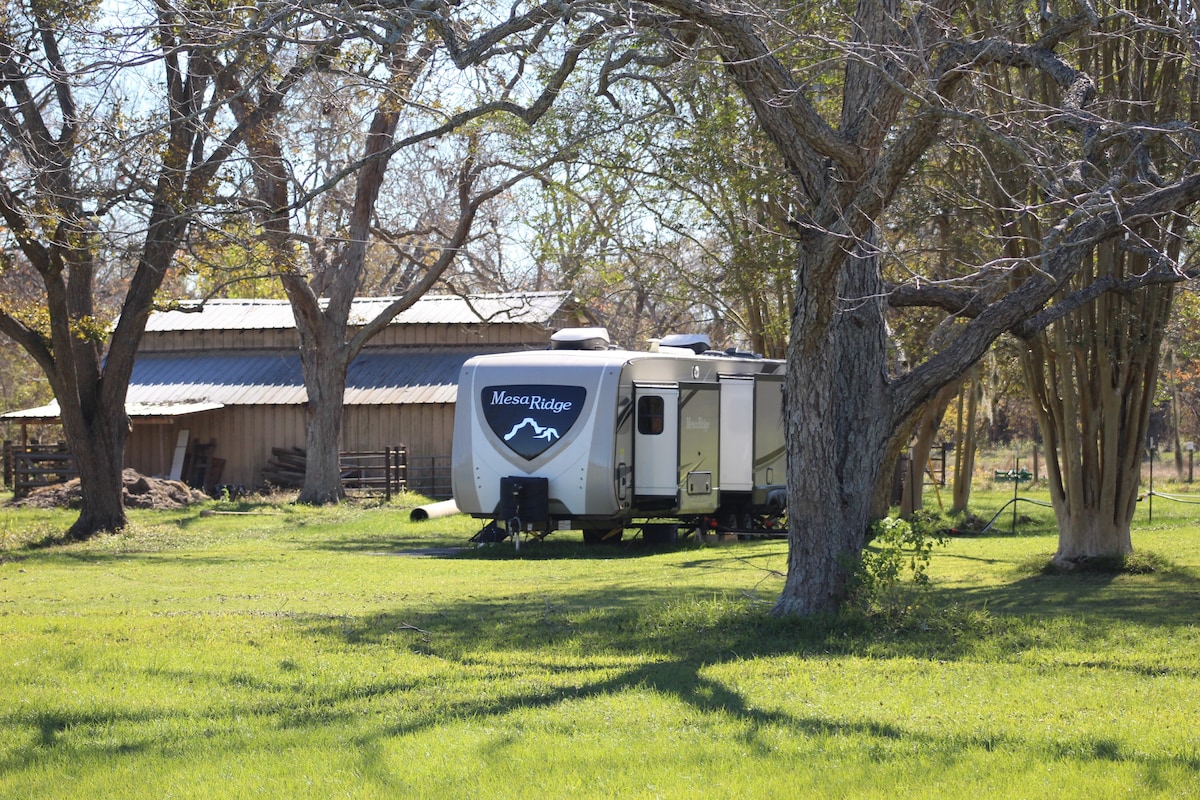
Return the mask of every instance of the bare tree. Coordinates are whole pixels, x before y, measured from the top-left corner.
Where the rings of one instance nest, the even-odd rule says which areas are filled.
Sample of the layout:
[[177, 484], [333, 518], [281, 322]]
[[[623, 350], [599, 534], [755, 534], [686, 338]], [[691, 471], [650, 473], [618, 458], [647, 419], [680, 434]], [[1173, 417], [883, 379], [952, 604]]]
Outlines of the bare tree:
[[[323, 57], [322, 77], [333, 98], [347, 90], [358, 94], [366, 125], [351, 132], [358, 149], [341, 145], [349, 160], [330, 159], [332, 174], [301, 170], [278, 125], [262, 124], [249, 139], [257, 214], [297, 321], [302, 369], [307, 392], [306, 475], [299, 501], [313, 503], [336, 502], [344, 495], [337, 465], [347, 367], [367, 342], [439, 281], [467, 245], [480, 207], [556, 156], [552, 153], [540, 164], [517, 165], [496, 157], [484, 122], [500, 114], [530, 125], [546, 111], [579, 57], [596, 38], [600, 28], [585, 28], [573, 37], [555, 31], [557, 16], [537, 7], [514, 25], [504, 23], [468, 39], [470, 8], [426, 8], [380, 10], [372, 4], [330, 6], [331, 28], [344, 35]], [[449, 178], [438, 214], [418, 216], [410, 230], [389, 231], [379, 224], [388, 175], [399, 178], [401, 191], [412, 188], [419, 172], [388, 172], [398, 153], [429, 162], [449, 157], [456, 165], [439, 173]], [[387, 246], [394, 262], [390, 283], [401, 291], [371, 319], [351, 319], [352, 302], [365, 283], [372, 240]], [[292, 211], [335, 194], [344, 200], [344, 216], [335, 236], [305, 236], [292, 225]], [[548, 38], [556, 45], [545, 84], [524, 99], [515, 87], [527, 88], [540, 47], [549, 49]], [[232, 105], [239, 120], [246, 119], [263, 101], [248, 97]], [[495, 37], [511, 31], [515, 37], [498, 47]], [[528, 31], [533, 43], [521, 44], [520, 33]], [[308, 247], [309, 258], [302, 258], [298, 244]]]
[[[109, 7], [99, 3], [66, 4], [27, 0], [10, 4], [0, 20], [0, 156], [3, 160], [0, 201], [5, 249], [18, 253], [40, 283], [37, 303], [24, 305], [7, 296], [0, 304], [0, 329], [29, 352], [45, 373], [59, 403], [65, 436], [78, 464], [83, 498], [82, 511], [68, 535], [79, 538], [126, 524], [120, 481], [128, 425], [124, 403], [135, 354], [154, 300], [192, 218], [205, 203], [223, 167], [236, 152], [246, 130], [276, 110], [276, 104], [263, 105], [239, 125], [221, 114], [230, 98], [230, 75], [246, 71], [255, 80], [267, 80], [266, 72], [242, 60], [246, 41], [262, 36], [273, 17], [270, 4], [234, 12], [169, 0], [122, 6], [122, 19], [106, 18]], [[120, 266], [123, 291], [116, 296], [120, 315], [112, 330], [103, 297], [113, 284], [100, 281], [106, 270]], [[279, 52], [272, 79], [281, 96], [299, 68]], [[120, 251], [132, 254], [129, 268], [105, 260]]]
[[795, 244], [786, 192], [779, 189], [787, 180], [773, 148], [757, 126], [743, 98], [728, 92], [713, 54], [700, 47], [688, 58], [608, 88], [607, 98], [588, 97], [584, 88], [560, 107], [550, 125], [540, 125], [530, 146], [545, 150], [560, 149], [567, 133], [588, 125], [596, 132], [564, 158], [564, 163], [525, 189], [541, 212], [529, 222], [536, 234], [531, 244], [536, 260], [576, 292], [623, 343], [631, 344], [679, 330], [710, 333], [714, 342], [745, 347], [772, 357], [783, 357], [786, 345]]

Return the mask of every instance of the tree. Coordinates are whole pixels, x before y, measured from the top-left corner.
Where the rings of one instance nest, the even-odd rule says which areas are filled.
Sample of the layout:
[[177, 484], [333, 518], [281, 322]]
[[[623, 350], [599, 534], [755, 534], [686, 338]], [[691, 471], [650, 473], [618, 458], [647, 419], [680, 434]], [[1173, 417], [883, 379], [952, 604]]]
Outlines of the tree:
[[533, 220], [535, 258], [554, 269], [622, 343], [632, 344], [669, 333], [685, 331], [709, 333], [714, 343], [740, 346], [771, 357], [783, 357], [786, 344], [795, 244], [787, 193], [779, 190], [787, 180], [773, 147], [755, 124], [745, 100], [725, 90], [724, 75], [701, 48], [687, 62], [674, 64], [664, 73], [609, 87], [607, 98], [574, 97], [540, 125], [530, 146], [552, 151], [585, 124], [594, 131], [555, 168], [526, 190], [543, 211]]
[[[1064, 296], [1106, 286], [1122, 288], [1093, 298], [1024, 340], [1022, 363], [1045, 443], [1048, 482], [1058, 524], [1059, 544], [1053, 562], [1064, 567], [1094, 557], [1120, 557], [1133, 550], [1130, 528], [1137, 502], [1151, 410], [1156, 404], [1160, 351], [1172, 307], [1175, 282], [1142, 284], [1148, 275], [1184, 275], [1181, 254], [1190, 219], [1182, 212], [1128, 221], [1121, 236], [1097, 242], [1085, 255], [1080, 269], [1059, 291]], [[1179, 9], [1170, 3], [1119, 2], [1080, 39], [1076, 58], [1099, 79], [1097, 105], [1107, 119], [1100, 141], [1088, 145], [1088, 171], [1080, 171], [1078, 187], [1093, 193], [1126, 191], [1128, 186], [1150, 186], [1196, 162], [1195, 149], [1179, 151], [1170, 127], [1200, 122], [1200, 67], [1195, 60], [1195, 31], [1179, 27]], [[1014, 250], [1030, 251], [1055, 219], [997, 203], [1001, 234]], [[1000, 191], [1030, 208], [1027, 185], [1019, 186], [1024, 169], [998, 171]]]
[[[487, 29], [475, 39], [464, 39], [472, 9], [439, 9], [446, 17], [424, 10], [390, 10], [342, 5], [335, 8], [346, 34], [319, 54], [323, 66], [319, 77], [333, 97], [353, 91], [365, 126], [348, 131], [357, 148], [341, 144], [342, 152], [355, 154], [326, 174], [305, 150], [313, 141], [307, 137], [293, 150], [273, 118], [264, 120], [248, 139], [257, 217], [296, 318], [306, 392], [306, 474], [298, 501], [317, 504], [336, 502], [343, 496], [338, 459], [344, 390], [349, 364], [369, 340], [438, 282], [468, 243], [479, 208], [545, 163], [521, 166], [497, 158], [487, 142], [501, 133], [483, 123], [504, 114], [527, 126], [543, 115], [581, 54], [597, 35], [586, 27], [573, 39], [556, 32], [557, 17], [537, 9], [525, 18], [533, 43], [524, 46], [516, 37], [496, 48], [497, 29]], [[383, 231], [378, 224], [390, 164], [397, 154], [416, 151], [425, 168], [441, 156], [456, 165], [442, 171], [453, 210], [435, 225], [421, 218], [409, 232]], [[400, 293], [370, 319], [351, 319], [352, 303], [364, 282], [372, 238], [386, 239], [400, 265]], [[354, 188], [345, 194], [344, 222], [336, 228], [336, 239], [301, 235], [292, 228], [292, 210], [304, 208], [343, 182]], [[559, 63], [546, 65], [545, 85], [522, 103], [513, 87], [532, 82], [533, 58], [552, 39]], [[238, 121], [246, 121], [269, 98], [243, 94], [231, 105]], [[473, 70], [468, 79], [454, 80], [457, 71]], [[297, 247], [306, 244], [310, 256], [305, 260]], [[506, 63], [513, 72], [499, 79]]]
[[[1185, 478], [1182, 451], [1187, 446], [1182, 443], [1186, 439], [1194, 445], [1200, 431], [1200, 326], [1200, 309], [1195, 292], [1184, 287], [1176, 296], [1172, 305], [1172, 318], [1167, 330], [1162, 380], [1166, 385], [1166, 392], [1172, 407], [1173, 438], [1176, 443], [1177, 470], [1180, 481]], [[1189, 255], [1191, 271], [1195, 269], [1196, 251], [1191, 246]]]
[[[1153, 180], [1134, 178], [1117, 186], [1070, 183], [1070, 167], [1087, 161], [1098, 133], [1120, 122], [1104, 119], [1094, 80], [1056, 52], [1098, 22], [1090, 5], [1072, 17], [1031, 18], [1010, 29], [991, 25], [980, 33], [965, 27], [977, 8], [952, 2], [918, 5], [863, 0], [848, 17], [808, 40], [840, 67], [837, 117], [827, 120], [811, 97], [809, 75], [798, 72], [787, 58], [798, 49], [786, 10], [759, 5], [732, 9], [697, 0], [654, 0], [655, 7], [673, 16], [675, 27], [697, 26], [713, 39], [733, 80], [744, 94], [795, 180], [796, 203], [804, 209], [788, 361], [789, 569], [776, 612], [784, 614], [814, 614], [836, 609], [847, 588], [847, 560], [859, 556], [885, 464], [920, 406], [979, 359], [993, 340], [1008, 330], [1027, 336], [1106, 286], [1091, 286], [1043, 308], [1078, 270], [1096, 244], [1122, 236], [1139, 223], [1192, 206], [1200, 197], [1200, 177], [1178, 168], [1163, 171]], [[914, 281], [888, 290], [880, 268], [877, 227], [902, 184], [938, 140], [957, 127], [1002, 141], [1019, 154], [1029, 177], [1045, 194], [1044, 205], [1055, 221], [1038, 240], [1037, 257], [1014, 264], [983, 264], [969, 289]], [[939, 351], [904, 374], [889, 375], [886, 303], [936, 304], [969, 320]], [[976, 89], [994, 84], [1000, 89], [1042, 81], [1054, 84], [1053, 105], [1012, 95], [1022, 116], [989, 114]], [[1166, 119], [1156, 131], [1190, 153], [1195, 147]], [[1096, 163], [1097, 174], [1112, 176], [1113, 168]], [[1062, 149], [1044, 147], [1049, 135]], [[1175, 280], [1177, 276], [1154, 274], [1155, 280]], [[1112, 24], [1134, 24], [1125, 15]]]
[[[0, 152], [4, 173], [0, 185], [3, 250], [14, 254], [2, 264], [36, 273], [40, 292], [32, 303], [5, 297], [0, 308], [0, 330], [20, 344], [44, 371], [60, 407], [64, 433], [78, 466], [83, 497], [81, 514], [67, 534], [77, 538], [125, 526], [121, 481], [122, 463], [128, 424], [124, 402], [135, 354], [154, 301], [192, 219], [206, 203], [224, 165], [236, 151], [246, 130], [277, 109], [272, 103], [259, 108], [239, 126], [224, 117], [232, 75], [245, 67], [239, 55], [246, 38], [262, 34], [261, 20], [271, 18], [270, 8], [221, 8], [160, 0], [146, 6], [123, 4], [121, 21], [104, 16], [110, 9], [98, 1], [68, 4], [47, 0], [10, 3], [0, 17]], [[128, 242], [132, 266], [121, 277], [118, 320], [112, 329], [98, 278]], [[280, 54], [273, 78], [279, 97], [301, 67]], [[135, 94], [137, 87], [158, 85], [155, 92]]]

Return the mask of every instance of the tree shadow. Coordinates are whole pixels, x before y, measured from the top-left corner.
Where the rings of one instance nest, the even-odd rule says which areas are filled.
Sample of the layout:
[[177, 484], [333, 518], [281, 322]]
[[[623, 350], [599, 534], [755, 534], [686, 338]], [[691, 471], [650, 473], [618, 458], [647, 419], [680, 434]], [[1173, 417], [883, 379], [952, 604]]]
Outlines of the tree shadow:
[[1068, 616], [1073, 615], [1104, 623], [1121, 622], [1166, 627], [1192, 624], [1200, 615], [1200, 577], [1186, 570], [1171, 568], [1145, 574], [1125, 574], [1080, 571], [1061, 573], [1039, 571], [1016, 578], [1005, 584], [976, 587], [960, 587], [936, 592], [939, 602], [958, 603], [986, 609], [994, 615]]
[[647, 543], [640, 539], [625, 540], [615, 544], [590, 545], [576, 540], [548, 538], [544, 540], [523, 541], [519, 550], [509, 541], [481, 545], [469, 542], [466, 538], [458, 542], [443, 535], [417, 536], [405, 533], [390, 537], [372, 536], [313, 542], [308, 548], [333, 552], [410, 555], [428, 555], [434, 557], [476, 561], [542, 561], [565, 560], [584, 561], [640, 558], [669, 552], [705, 549], [706, 544], [690, 540], [669, 545]]
[[[510, 603], [466, 599], [426, 609], [383, 613], [333, 624], [313, 619], [306, 627], [311, 636], [335, 638], [339, 647], [377, 647], [386, 643], [443, 660], [450, 670], [471, 676], [463, 695], [440, 694], [441, 702], [434, 709], [416, 703], [399, 719], [360, 734], [359, 745], [369, 748], [388, 738], [419, 733], [455, 719], [498, 723], [512, 713], [565, 708], [577, 702], [649, 692], [698, 713], [727, 717], [745, 746], [769, 750], [776, 734], [797, 737], [864, 737], [881, 741], [884, 752], [900, 741], [907, 748], [927, 746], [953, 758], [975, 751], [1005, 748], [1030, 751], [1045, 759], [1111, 762], [1126, 761], [1200, 769], [1200, 755], [1156, 755], [1133, 751], [1116, 739], [1093, 736], [1048, 737], [1035, 734], [946, 735], [869, 717], [851, 718], [818, 714], [799, 715], [787, 709], [754, 702], [728, 683], [710, 674], [712, 669], [773, 656], [826, 659], [847, 656], [885, 660], [966, 658], [973, 650], [970, 635], [955, 643], [938, 634], [903, 631], [889, 635], [873, 624], [839, 617], [783, 621], [769, 616], [764, 608], [748, 609], [744, 604], [687, 613], [666, 613], [646, 620], [647, 608], [670, 603], [664, 591], [647, 598], [644, 593], [619, 591], [577, 595], [559, 605], [515, 607]], [[492, 672], [496, 676], [489, 689], [481, 690], [471, 682]], [[322, 719], [335, 710], [327, 707], [318, 713]], [[526, 674], [540, 676], [537, 681], [523, 680]]]

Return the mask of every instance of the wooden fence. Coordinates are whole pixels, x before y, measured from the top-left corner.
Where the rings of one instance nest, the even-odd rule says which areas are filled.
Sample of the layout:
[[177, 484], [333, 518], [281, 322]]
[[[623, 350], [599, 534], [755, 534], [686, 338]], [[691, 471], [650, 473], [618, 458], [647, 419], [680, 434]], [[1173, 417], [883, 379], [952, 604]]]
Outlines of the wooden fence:
[[[12, 489], [16, 498], [24, 497], [34, 489], [62, 483], [78, 475], [74, 459], [63, 443], [52, 445], [33, 444], [24, 446], [5, 441], [3, 447], [3, 475], [5, 485]], [[390, 500], [392, 495], [410, 487], [407, 449], [401, 446], [375, 451], [340, 452], [339, 456], [342, 484], [348, 493], [381, 494]], [[277, 485], [298, 486], [303, 483], [304, 461], [303, 449], [297, 448], [287, 449], [275, 448], [273, 460], [286, 462], [286, 471], [276, 463], [274, 472], [264, 471], [264, 478]], [[209, 488], [216, 496], [228, 491], [231, 495], [245, 492], [245, 487], [219, 483]], [[420, 484], [440, 484], [431, 466], [420, 470]]]
[[451, 477], [451, 456], [413, 456], [409, 455], [406, 472], [408, 489], [436, 499], [448, 499], [452, 496]]
[[392, 494], [405, 490], [408, 486], [407, 449], [403, 446], [386, 448], [382, 451], [344, 451], [339, 453], [339, 465], [343, 488], [349, 493], [355, 492], [366, 493], [381, 493], [390, 501]]
[[37, 488], [63, 483], [77, 476], [78, 472], [74, 458], [63, 443], [53, 444], [34, 444], [20, 445], [6, 440], [3, 445], [3, 472], [5, 485], [12, 489], [15, 498], [22, 498]]
[[[390, 500], [392, 494], [408, 488], [407, 449], [404, 445], [372, 451], [340, 451], [339, 456], [339, 467], [343, 488], [349, 493], [380, 493]], [[262, 478], [265, 483], [278, 487], [299, 487], [303, 485], [306, 468], [306, 451], [299, 447], [284, 448], [274, 447], [268, 464], [262, 469]]]

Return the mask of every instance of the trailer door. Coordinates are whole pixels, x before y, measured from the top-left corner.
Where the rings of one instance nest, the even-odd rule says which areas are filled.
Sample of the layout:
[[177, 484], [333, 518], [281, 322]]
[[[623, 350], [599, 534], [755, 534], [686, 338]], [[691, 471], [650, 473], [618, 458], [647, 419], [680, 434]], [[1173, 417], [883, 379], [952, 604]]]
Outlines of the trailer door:
[[753, 445], [755, 418], [753, 413], [755, 384], [752, 376], [720, 376], [720, 419], [719, 432], [720, 440], [719, 487], [722, 492], [749, 492], [753, 487]]
[[635, 409], [634, 448], [634, 493], [636, 497], [676, 498], [678, 490], [679, 394], [678, 385], [634, 385]]

